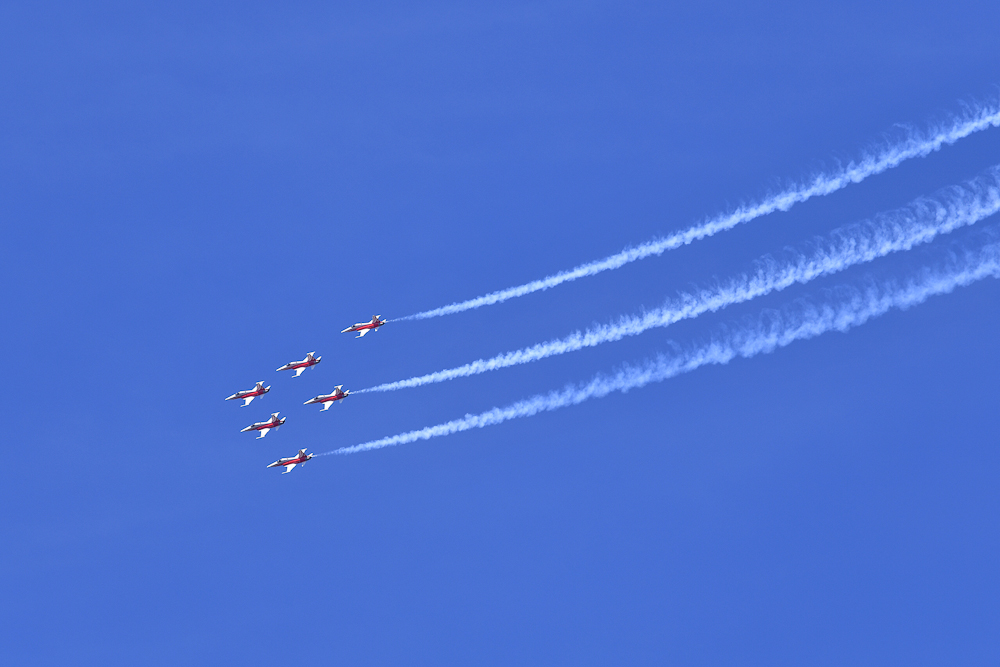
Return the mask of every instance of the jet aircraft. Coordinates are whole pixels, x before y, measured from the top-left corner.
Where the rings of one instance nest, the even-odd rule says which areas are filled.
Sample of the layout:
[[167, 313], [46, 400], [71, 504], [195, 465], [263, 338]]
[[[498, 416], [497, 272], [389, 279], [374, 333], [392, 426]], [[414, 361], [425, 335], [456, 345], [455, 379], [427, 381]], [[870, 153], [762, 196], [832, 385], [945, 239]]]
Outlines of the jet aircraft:
[[272, 414], [270, 420], [255, 423], [241, 430], [241, 432], [256, 431], [261, 432], [257, 439], [264, 438], [271, 429], [277, 429], [283, 424], [284, 424], [287, 417], [278, 418], [278, 412]]
[[332, 405], [337, 401], [346, 398], [350, 393], [350, 391], [342, 391], [343, 385], [337, 385], [331, 394], [317, 396], [305, 402], [304, 405], [316, 403], [324, 403], [322, 411], [326, 411]]
[[360, 331], [358, 338], [362, 337], [370, 331], [374, 330], [385, 324], [387, 320], [381, 319], [376, 314], [370, 322], [357, 323], [354, 325], [345, 329], [341, 333]]
[[270, 386], [265, 387], [263, 382], [257, 382], [255, 388], [249, 390], [239, 391], [228, 397], [224, 400], [243, 400], [245, 401], [242, 407], [245, 407], [251, 403], [254, 398], [261, 396], [270, 391]]
[[306, 449], [301, 449], [296, 456], [283, 458], [268, 465], [267, 468], [284, 466], [287, 469], [281, 474], [286, 474], [292, 470], [296, 465], [303, 464], [307, 461], [315, 456], [314, 454], [306, 454]]
[[299, 377], [305, 369], [320, 363], [321, 357], [316, 357], [314, 351], [307, 354], [305, 360], [290, 362], [275, 370], [280, 371], [288, 370], [295, 370], [295, 375], [292, 377]]

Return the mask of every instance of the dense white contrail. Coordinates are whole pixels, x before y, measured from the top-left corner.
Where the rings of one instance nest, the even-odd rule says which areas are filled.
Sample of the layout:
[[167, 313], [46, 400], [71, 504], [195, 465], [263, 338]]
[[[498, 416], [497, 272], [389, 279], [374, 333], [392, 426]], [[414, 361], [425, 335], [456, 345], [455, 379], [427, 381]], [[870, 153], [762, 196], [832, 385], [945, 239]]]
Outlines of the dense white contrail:
[[768, 353], [798, 340], [808, 339], [833, 330], [844, 332], [892, 309], [904, 309], [921, 303], [931, 296], [948, 293], [957, 288], [991, 276], [1000, 278], [1000, 244], [994, 242], [976, 250], [952, 255], [942, 268], [922, 270], [917, 277], [902, 285], [891, 283], [863, 288], [841, 288], [834, 304], [816, 305], [800, 301], [780, 311], [771, 311], [738, 327], [731, 328], [705, 345], [671, 356], [661, 356], [642, 365], [625, 367], [613, 375], [599, 375], [584, 385], [568, 385], [563, 389], [525, 399], [510, 405], [429, 427], [331, 451], [324, 454], [349, 454], [448, 435], [574, 405], [618, 391], [623, 392], [668, 379], [710, 364], [725, 364], [737, 357], [749, 358], [762, 353]]
[[989, 105], [971, 108], [963, 116], [924, 132], [913, 132], [903, 141], [873, 151], [856, 162], [852, 162], [831, 173], [818, 175], [809, 182], [797, 184], [758, 202], [742, 206], [731, 212], [711, 218], [683, 231], [650, 241], [602, 259], [528, 283], [397, 319], [402, 320], [425, 319], [456, 313], [498, 303], [557, 286], [563, 283], [604, 272], [647, 257], [661, 254], [776, 211], [786, 211], [796, 204], [817, 196], [827, 195], [890, 169], [911, 158], [922, 157], [972, 134], [990, 127], [1000, 126], [1000, 107]]
[[757, 271], [739, 276], [725, 284], [693, 293], [687, 293], [639, 316], [629, 316], [557, 339], [440, 371], [360, 390], [354, 393], [390, 391], [460, 378], [527, 363], [640, 334], [652, 328], [663, 327], [735, 304], [740, 303], [862, 263], [933, 240], [936, 236], [977, 222], [1000, 211], [1000, 165], [962, 186], [949, 188], [931, 197], [920, 199], [904, 208], [877, 216], [869, 221], [850, 225], [833, 232], [829, 240], [817, 242], [812, 252], [782, 263], [769, 259], [757, 261]]

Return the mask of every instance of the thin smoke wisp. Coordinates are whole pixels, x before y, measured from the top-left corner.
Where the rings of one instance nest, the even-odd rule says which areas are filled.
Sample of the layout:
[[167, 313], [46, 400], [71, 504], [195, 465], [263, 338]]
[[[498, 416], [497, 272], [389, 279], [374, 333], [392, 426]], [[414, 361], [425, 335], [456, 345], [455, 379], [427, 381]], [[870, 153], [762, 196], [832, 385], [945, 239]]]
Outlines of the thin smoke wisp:
[[924, 270], [905, 284], [889, 283], [861, 288], [843, 288], [834, 303], [818, 305], [800, 301], [789, 308], [765, 315], [734, 328], [698, 347], [670, 356], [661, 356], [644, 364], [626, 367], [611, 376], [599, 375], [583, 385], [569, 385], [562, 389], [516, 402], [510, 405], [429, 427], [327, 452], [322, 455], [356, 453], [448, 435], [575, 405], [616, 392], [624, 392], [680, 375], [710, 364], [725, 364], [738, 357], [748, 358], [835, 330], [845, 332], [893, 309], [904, 309], [921, 303], [933, 296], [947, 293], [987, 277], [1000, 277], [1000, 245], [994, 242], [976, 250], [952, 255], [942, 268]]
[[708, 219], [685, 230], [626, 249], [616, 254], [537, 280], [460, 302], [402, 317], [396, 321], [425, 319], [447, 315], [498, 303], [555, 287], [563, 283], [619, 268], [629, 263], [672, 250], [777, 211], [786, 211], [796, 204], [814, 197], [827, 195], [890, 169], [909, 159], [925, 156], [976, 132], [1000, 125], [1000, 107], [988, 105], [970, 108], [965, 114], [949, 123], [924, 132], [913, 132], [906, 139], [870, 153], [864, 157], [830, 173], [818, 175], [808, 182], [797, 184], [757, 202], [742, 206], [731, 212]]
[[783, 263], [768, 259], [758, 260], [756, 272], [742, 275], [720, 286], [685, 294], [639, 316], [630, 316], [566, 336], [456, 367], [360, 390], [354, 393], [391, 391], [461, 378], [528, 363], [641, 334], [649, 329], [663, 327], [735, 304], [744, 302], [863, 263], [931, 241], [937, 236], [977, 222], [1000, 211], [1000, 165], [961, 186], [946, 189], [932, 197], [922, 198], [901, 209], [879, 215], [866, 222], [846, 226], [832, 233], [829, 240], [816, 243], [812, 252]]

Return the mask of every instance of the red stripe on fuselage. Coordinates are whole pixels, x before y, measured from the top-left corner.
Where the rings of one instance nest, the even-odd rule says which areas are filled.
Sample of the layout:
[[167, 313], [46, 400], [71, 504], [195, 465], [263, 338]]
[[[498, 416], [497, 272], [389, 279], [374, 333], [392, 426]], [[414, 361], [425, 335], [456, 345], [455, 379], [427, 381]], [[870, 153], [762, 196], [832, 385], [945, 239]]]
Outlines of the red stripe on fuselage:
[[284, 466], [295, 463], [296, 464], [302, 463], [308, 460], [311, 457], [306, 457], [302, 458], [286, 459], [279, 460], [276, 464], [272, 464], [272, 466]]
[[263, 390], [258, 391], [254, 390], [251, 390], [245, 393], [241, 392], [236, 395], [238, 399], [254, 396], [254, 397], [264, 395], [262, 394], [267, 393]]

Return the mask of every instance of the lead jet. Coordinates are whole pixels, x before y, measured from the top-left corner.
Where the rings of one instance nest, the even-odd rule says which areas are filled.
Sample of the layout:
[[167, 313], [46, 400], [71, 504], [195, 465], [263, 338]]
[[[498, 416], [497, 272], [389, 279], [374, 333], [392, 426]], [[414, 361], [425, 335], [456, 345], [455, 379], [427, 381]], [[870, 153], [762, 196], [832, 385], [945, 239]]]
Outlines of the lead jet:
[[311, 352], [306, 355], [304, 360], [300, 361], [290, 362], [275, 370], [280, 371], [288, 370], [295, 370], [295, 375], [292, 377], [299, 377], [304, 370], [321, 362], [321, 356], [319, 357], [314, 356], [316, 352]]
[[278, 418], [278, 412], [272, 414], [270, 420], [255, 423], [241, 430], [241, 432], [256, 431], [261, 432], [257, 439], [261, 439], [265, 437], [270, 430], [279, 428], [283, 424], [284, 424], [287, 417]]
[[242, 407], [245, 407], [251, 403], [254, 398], [261, 396], [270, 391], [270, 386], [264, 387], [264, 382], [257, 382], [255, 388], [249, 390], [239, 391], [228, 397], [224, 400], [243, 400], [245, 401]]
[[332, 393], [325, 395], [320, 395], [308, 400], [303, 404], [305, 405], [317, 403], [324, 403], [322, 411], [326, 411], [336, 401], [346, 398], [350, 393], [350, 391], [342, 391], [343, 385], [337, 385]]
[[306, 454], [306, 449], [301, 449], [296, 456], [283, 458], [268, 465], [267, 468], [284, 466], [287, 469], [281, 474], [286, 474], [292, 470], [296, 465], [303, 464], [315, 456], [314, 454]]
[[358, 338], [362, 337], [370, 331], [374, 330], [385, 324], [387, 320], [381, 319], [376, 314], [370, 322], [357, 323], [354, 325], [345, 329], [341, 333], [360, 331]]

